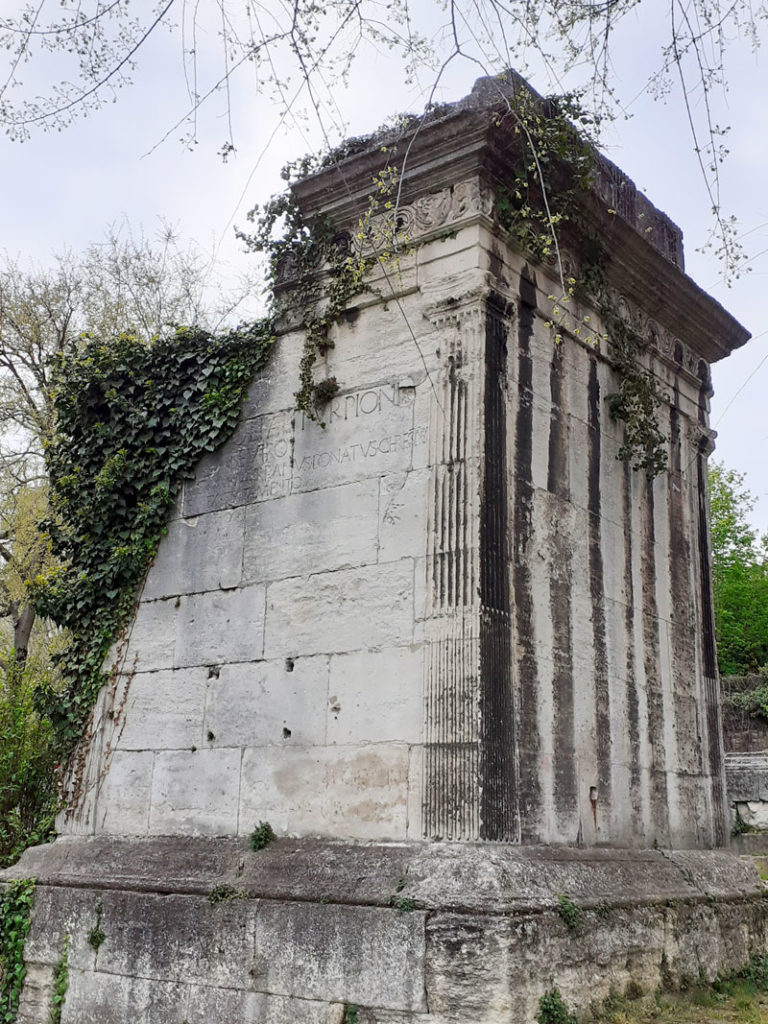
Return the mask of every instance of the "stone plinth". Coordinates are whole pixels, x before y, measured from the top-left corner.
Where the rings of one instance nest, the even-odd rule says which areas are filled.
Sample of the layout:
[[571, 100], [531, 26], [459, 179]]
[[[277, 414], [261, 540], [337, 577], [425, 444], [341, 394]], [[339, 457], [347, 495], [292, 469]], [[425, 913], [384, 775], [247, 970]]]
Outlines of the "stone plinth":
[[[60, 956], [62, 926], [71, 937], [68, 993], [61, 1024], [290, 1024], [347, 1024], [354, 1006], [358, 1024], [510, 1024], [533, 1024], [541, 995], [556, 985], [568, 1002], [583, 1009], [632, 983], [646, 992], [740, 967], [768, 938], [764, 890], [752, 866], [726, 853], [554, 849], [503, 844], [394, 843], [351, 844], [318, 840], [282, 840], [255, 854], [244, 841], [220, 839], [60, 840], [53, 848], [30, 851], [13, 873], [45, 873], [46, 885], [37, 890], [34, 925], [27, 944], [28, 979], [18, 1024], [44, 1024], [53, 970]], [[96, 951], [87, 941], [99, 907], [105, 939]], [[572, 928], [559, 910], [564, 893], [578, 912]], [[229, 885], [228, 898], [213, 904], [208, 896]]]

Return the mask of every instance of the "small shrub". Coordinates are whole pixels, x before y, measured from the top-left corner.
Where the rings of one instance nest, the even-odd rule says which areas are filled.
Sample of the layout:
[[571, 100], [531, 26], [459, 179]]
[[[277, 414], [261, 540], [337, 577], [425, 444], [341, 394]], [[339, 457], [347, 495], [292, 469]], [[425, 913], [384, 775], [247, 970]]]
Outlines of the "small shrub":
[[101, 923], [103, 911], [102, 903], [98, 903], [95, 908], [96, 916], [96, 924], [91, 930], [88, 936], [88, 942], [96, 952], [107, 937], [101, 927]]
[[390, 902], [394, 908], [403, 913], [412, 912], [415, 908], [415, 902], [413, 899], [404, 897], [402, 898], [397, 898], [393, 897]]
[[639, 983], [634, 980], [630, 980], [627, 984], [624, 995], [625, 999], [629, 1001], [636, 1001], [642, 998], [644, 994], [643, 988]]
[[208, 895], [208, 901], [213, 905], [238, 899], [246, 898], [246, 893], [226, 883], [221, 883], [213, 887]]
[[536, 1018], [539, 1024], [578, 1024], [576, 1015], [569, 1010], [558, 989], [554, 987], [539, 999], [539, 1011]]
[[570, 930], [576, 929], [581, 916], [581, 910], [566, 893], [558, 895], [558, 901], [556, 909], [558, 914]]
[[342, 1024], [358, 1024], [358, 1006], [346, 1004], [344, 1010], [343, 1020]]
[[313, 396], [315, 407], [321, 407], [329, 402], [338, 394], [340, 387], [336, 377], [330, 377], [316, 383], [313, 388]]
[[251, 848], [255, 851], [259, 851], [263, 849], [277, 838], [271, 826], [268, 822], [260, 821], [258, 825], [251, 834], [250, 839]]

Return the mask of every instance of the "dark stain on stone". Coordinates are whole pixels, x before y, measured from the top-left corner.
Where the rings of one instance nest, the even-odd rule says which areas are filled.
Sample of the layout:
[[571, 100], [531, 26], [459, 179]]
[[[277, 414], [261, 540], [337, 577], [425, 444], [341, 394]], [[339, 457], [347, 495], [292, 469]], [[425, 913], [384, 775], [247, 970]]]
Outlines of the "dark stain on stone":
[[513, 584], [518, 705], [517, 736], [519, 765], [518, 786], [518, 801], [521, 839], [530, 842], [537, 840], [540, 809], [539, 759], [540, 741], [538, 726], [538, 679], [534, 635], [534, 611], [529, 560], [531, 556], [533, 489], [532, 479], [533, 371], [531, 348], [536, 302], [535, 279], [527, 269], [521, 276], [518, 319], [518, 403], [515, 426], [515, 494], [513, 520]]
[[642, 811], [640, 757], [640, 720], [635, 658], [635, 614], [633, 550], [632, 470], [629, 462], [624, 461], [623, 468], [624, 573], [626, 659], [625, 668], [628, 735], [630, 743], [630, 774], [629, 781], [631, 809], [634, 835], [642, 835]]
[[591, 355], [588, 384], [588, 486], [590, 594], [593, 640], [596, 753], [599, 791], [606, 806], [611, 807], [611, 749], [610, 694], [609, 690], [603, 555], [601, 539], [601, 506], [600, 473], [601, 467], [600, 398], [597, 359]]
[[[553, 679], [552, 688], [553, 710], [553, 798], [560, 832], [568, 834], [578, 825], [578, 783], [575, 762], [572, 620], [572, 541], [567, 530], [560, 530], [555, 522], [550, 538], [550, 559], [549, 600], [553, 634]], [[555, 345], [550, 366], [550, 400], [551, 404], [548, 461], [548, 491], [562, 500], [564, 510], [569, 497], [568, 442], [563, 363], [563, 345]]]
[[568, 501], [569, 495], [567, 427], [564, 405], [563, 345], [554, 345], [550, 369], [550, 424], [548, 462], [548, 491]]
[[664, 742], [664, 713], [659, 661], [660, 646], [658, 613], [656, 593], [656, 556], [654, 482], [645, 477], [646, 498], [644, 505], [644, 516], [641, 560], [644, 666], [646, 686], [648, 735], [651, 758], [650, 766], [652, 821], [653, 833], [648, 840], [664, 845], [669, 845], [669, 824], [667, 800], [666, 757]]
[[[667, 503], [669, 542], [673, 689], [675, 697], [676, 734], [685, 743], [678, 746], [678, 766], [680, 770], [697, 774], [701, 771], [700, 759], [694, 765], [680, 762], [685, 750], [691, 750], [692, 744], [686, 740], [698, 733], [694, 701], [696, 679], [695, 622], [692, 607], [690, 534], [684, 497], [685, 482], [682, 471], [682, 442], [679, 383], [676, 377], [670, 409], [670, 458], [668, 478]], [[700, 749], [697, 742], [692, 749]]]
[[481, 792], [480, 837], [489, 840], [511, 840], [517, 837], [513, 699], [512, 695], [508, 509], [506, 364], [508, 327], [502, 311], [490, 297], [486, 307], [483, 486], [480, 522], [480, 584], [481, 768], [480, 780]]

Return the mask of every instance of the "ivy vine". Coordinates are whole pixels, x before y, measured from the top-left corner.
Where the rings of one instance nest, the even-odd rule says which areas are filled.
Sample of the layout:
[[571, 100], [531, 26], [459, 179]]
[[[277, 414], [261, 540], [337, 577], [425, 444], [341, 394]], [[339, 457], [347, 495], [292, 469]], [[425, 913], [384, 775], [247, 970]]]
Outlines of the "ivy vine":
[[0, 896], [0, 1023], [11, 1024], [16, 1021], [26, 970], [24, 962], [24, 948], [31, 924], [31, 914], [34, 898], [34, 879], [18, 879], [7, 884]]
[[[296, 408], [308, 418], [320, 422], [322, 407], [340, 390], [335, 377], [315, 382], [314, 370], [317, 360], [335, 346], [330, 329], [343, 319], [352, 298], [371, 289], [365, 278], [375, 264], [389, 262], [408, 249], [409, 240], [398, 232], [394, 195], [398, 181], [398, 170], [388, 160], [397, 150], [382, 145], [381, 151], [388, 155], [386, 164], [372, 180], [373, 187], [367, 205], [353, 233], [338, 231], [326, 215], [318, 215], [307, 222], [289, 185], [357, 150], [352, 144], [318, 161], [307, 157], [284, 167], [281, 173], [289, 187], [262, 206], [255, 206], [246, 216], [256, 226], [252, 235], [238, 230], [237, 234], [250, 250], [266, 256], [272, 282], [283, 282], [290, 291], [291, 310], [298, 314], [305, 341], [299, 368], [299, 387], [295, 394]], [[279, 301], [275, 287], [270, 291], [273, 315], [279, 315]], [[351, 141], [358, 146], [369, 139]]]
[[53, 972], [53, 985], [51, 995], [51, 1006], [49, 1020], [49, 1024], [61, 1024], [62, 1013], [69, 985], [69, 965], [68, 961], [69, 955], [70, 939], [69, 935], [65, 935], [62, 944], [61, 954]]
[[167, 515], [185, 477], [191, 473], [202, 454], [218, 447], [235, 429], [244, 392], [255, 371], [265, 363], [273, 338], [273, 324], [268, 318], [221, 335], [184, 327], [148, 345], [129, 333], [108, 342], [86, 338], [78, 352], [60, 358], [54, 369], [57, 434], [45, 453], [50, 480], [49, 512], [43, 524], [59, 564], [48, 575], [36, 577], [31, 586], [35, 610], [69, 631], [70, 643], [59, 658], [60, 683], [36, 691], [40, 711], [52, 722], [64, 757], [82, 734], [84, 723], [106, 677], [103, 667], [109, 649], [131, 617], [139, 589], [165, 529]]
[[[592, 238], [580, 212], [579, 198], [592, 187], [594, 175], [594, 151], [588, 140], [595, 121], [580, 106], [578, 94], [539, 99], [523, 88], [516, 92], [507, 115], [498, 116], [498, 126], [511, 117], [515, 136], [520, 136], [521, 144], [510, 179], [497, 185], [495, 205], [498, 222], [536, 262], [555, 260], [560, 271], [563, 294], [554, 300], [553, 319], [547, 323], [553, 330], [556, 344], [561, 342], [564, 328], [587, 344], [598, 344], [589, 315], [579, 323], [567, 308], [574, 298], [584, 299], [599, 311], [609, 358], [619, 380], [617, 391], [607, 396], [610, 417], [624, 424], [624, 439], [616, 456], [652, 478], [668, 468], [667, 441], [659, 425], [657, 411], [664, 400], [653, 372], [642, 367], [641, 356], [646, 344], [622, 319], [608, 297], [604, 269], [604, 253], [599, 241]], [[557, 233], [569, 222], [583, 255], [580, 279], [564, 277]]]

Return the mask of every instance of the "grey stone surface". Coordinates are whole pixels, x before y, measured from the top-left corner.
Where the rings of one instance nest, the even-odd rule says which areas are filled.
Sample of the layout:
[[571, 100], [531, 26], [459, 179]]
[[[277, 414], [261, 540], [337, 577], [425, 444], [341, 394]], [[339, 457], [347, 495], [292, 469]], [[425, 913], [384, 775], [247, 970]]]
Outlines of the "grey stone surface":
[[[256, 854], [243, 841], [199, 839], [111, 840], [75, 839], [28, 851], [21, 863], [2, 876], [37, 872], [33, 926], [25, 952], [31, 982], [23, 1004], [26, 1024], [47, 1024], [50, 974], [59, 957], [63, 935], [70, 935], [70, 985], [63, 1019], [70, 1022], [188, 1024], [231, 1021], [240, 1024], [343, 1024], [344, 1006], [356, 1005], [360, 1024], [464, 1024], [469, 1020], [493, 1024], [534, 1024], [542, 992], [556, 984], [571, 1005], [581, 1008], [632, 982], [652, 991], [665, 974], [675, 982], [741, 967], [753, 951], [768, 948], [768, 909], [754, 865], [736, 855], [698, 851], [680, 853], [514, 848], [500, 844], [359, 844], [280, 840]], [[565, 891], [581, 911], [576, 929], [570, 929], [557, 911], [558, 897]], [[100, 904], [105, 940], [96, 953], [87, 942]], [[234, 898], [212, 904], [207, 894], [223, 882], [231, 885]]]

